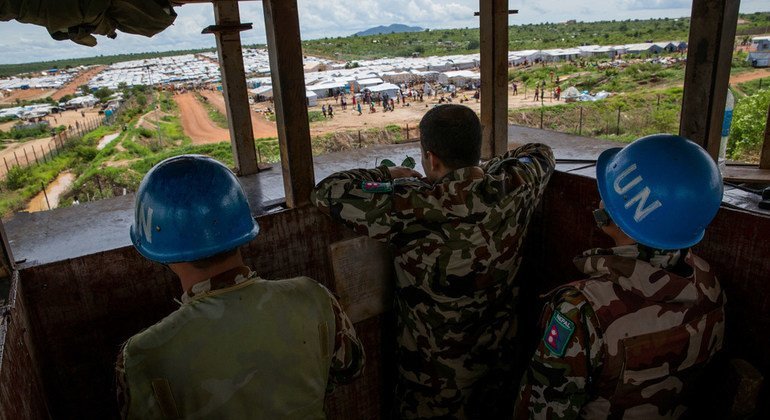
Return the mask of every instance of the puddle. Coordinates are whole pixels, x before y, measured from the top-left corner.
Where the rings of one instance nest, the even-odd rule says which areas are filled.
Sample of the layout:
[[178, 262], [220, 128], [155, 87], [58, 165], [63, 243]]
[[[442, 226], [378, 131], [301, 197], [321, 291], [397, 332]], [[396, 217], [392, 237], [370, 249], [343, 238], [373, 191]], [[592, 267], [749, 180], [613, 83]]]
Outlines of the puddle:
[[[26, 209], [29, 212], [44, 211], [49, 209], [48, 205], [50, 202], [50, 208], [53, 209], [58, 207], [60, 196], [68, 190], [75, 180], [75, 174], [68, 172], [63, 172], [51, 183], [46, 188], [46, 194], [41, 192], [31, 200]], [[46, 201], [46, 195], [47, 194], [48, 201]]]

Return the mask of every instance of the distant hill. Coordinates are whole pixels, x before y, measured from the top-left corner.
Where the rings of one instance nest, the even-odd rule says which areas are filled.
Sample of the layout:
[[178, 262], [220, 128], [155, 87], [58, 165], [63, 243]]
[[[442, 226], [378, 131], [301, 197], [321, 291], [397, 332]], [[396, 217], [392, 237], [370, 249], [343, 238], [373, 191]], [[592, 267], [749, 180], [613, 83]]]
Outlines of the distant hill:
[[406, 25], [400, 24], [392, 24], [388, 26], [379, 26], [362, 31], [355, 34], [352, 36], [362, 36], [375, 35], [396, 33], [415, 32], [419, 32], [424, 30], [424, 28], [418, 27], [411, 27]]

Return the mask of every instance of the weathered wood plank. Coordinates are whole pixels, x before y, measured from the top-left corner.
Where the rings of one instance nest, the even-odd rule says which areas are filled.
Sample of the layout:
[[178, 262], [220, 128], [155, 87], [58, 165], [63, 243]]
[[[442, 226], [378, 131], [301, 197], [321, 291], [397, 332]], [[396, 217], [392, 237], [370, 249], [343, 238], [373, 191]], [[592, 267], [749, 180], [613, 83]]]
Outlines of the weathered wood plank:
[[736, 166], [726, 166], [724, 173], [724, 177], [725, 181], [736, 182], [765, 183], [770, 183], [770, 169], [760, 169], [756, 167]]
[[381, 314], [389, 310], [392, 305], [393, 286], [393, 260], [385, 244], [376, 241], [367, 237], [360, 237], [330, 244], [329, 256], [333, 272], [336, 290], [340, 303], [352, 322], [356, 323]]
[[722, 124], [731, 64], [740, 0], [694, 0], [692, 9], [688, 50], [680, 128], [680, 135], [694, 141], [702, 146], [716, 159], [718, 155]]
[[238, 26], [241, 25], [237, 1], [220, 1], [213, 4], [216, 25], [221, 28], [216, 30], [215, 34], [222, 77], [222, 86], [230, 129], [231, 143], [235, 165], [236, 173], [240, 176], [252, 174], [259, 172], [254, 141], [243, 60], [241, 40]]
[[505, 152], [507, 148], [507, 109], [508, 33], [508, 0], [481, 0], [480, 5], [480, 26], [481, 96], [482, 150], [482, 159], [489, 159]]
[[297, 4], [297, 0], [263, 0], [267, 40], [272, 80], [282, 169], [288, 207], [297, 207], [308, 205], [311, 191], [314, 185], [314, 174], [306, 95], [302, 52]]

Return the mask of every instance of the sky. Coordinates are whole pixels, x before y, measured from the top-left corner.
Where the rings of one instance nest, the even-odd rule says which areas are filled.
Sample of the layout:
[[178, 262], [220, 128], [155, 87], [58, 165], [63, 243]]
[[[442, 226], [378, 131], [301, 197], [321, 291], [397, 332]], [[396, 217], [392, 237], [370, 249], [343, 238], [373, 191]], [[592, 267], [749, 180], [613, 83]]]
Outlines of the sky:
[[[215, 47], [214, 35], [201, 35], [202, 28], [215, 23], [211, 4], [188, 4], [175, 9], [178, 15], [174, 25], [152, 38], [120, 33], [115, 40], [97, 36], [97, 47], [85, 47], [69, 41], [54, 41], [44, 27], [10, 21], [0, 23], [0, 64], [5, 64], [128, 53]], [[479, 0], [372, 0], [364, 1], [324, 0], [298, 0], [302, 39], [345, 36], [376, 26], [397, 23], [433, 29], [479, 27], [478, 18], [472, 15], [478, 8]], [[547, 22], [563, 22], [569, 20], [588, 21], [685, 17], [690, 15], [691, 0], [511, 0], [509, 8], [519, 10], [519, 14], [509, 18], [510, 25]], [[254, 29], [240, 33], [244, 44], [266, 43], [261, 1], [240, 2], [241, 21], [254, 23]], [[741, 13], [770, 10], [767, 0], [741, 0]]]

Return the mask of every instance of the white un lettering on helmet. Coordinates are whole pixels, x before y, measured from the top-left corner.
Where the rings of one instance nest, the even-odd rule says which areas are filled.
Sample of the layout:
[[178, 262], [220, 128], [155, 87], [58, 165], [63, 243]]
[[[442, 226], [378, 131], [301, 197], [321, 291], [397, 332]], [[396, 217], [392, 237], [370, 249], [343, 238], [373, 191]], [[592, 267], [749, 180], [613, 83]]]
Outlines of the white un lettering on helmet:
[[140, 211], [138, 225], [144, 237], [148, 243], [152, 243], [152, 225], [153, 209], [150, 207], [141, 206]]
[[638, 175], [629, 181], [624, 185], [621, 185], [624, 179], [634, 172], [637, 168], [636, 164], [632, 164], [622, 172], [615, 180], [613, 184], [614, 190], [618, 195], [623, 195], [639, 184], [644, 187], [629, 200], [625, 203], [625, 208], [628, 209], [636, 203], [637, 205], [634, 215], [634, 220], [638, 223], [645, 219], [650, 214], [663, 205], [658, 199], [648, 205], [647, 204], [651, 191], [649, 187], [643, 185], [643, 176]]

